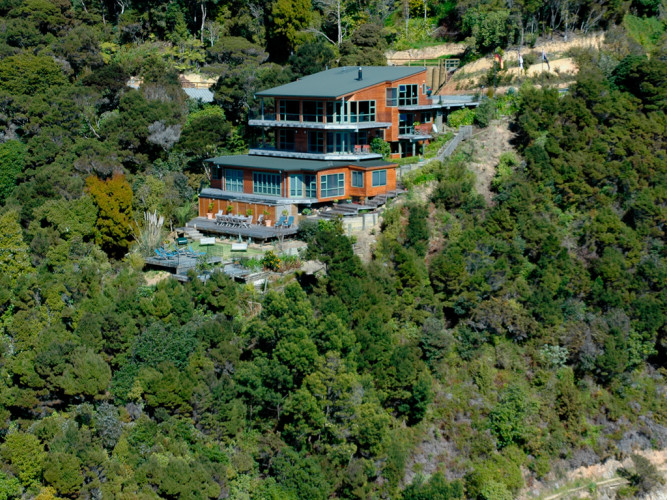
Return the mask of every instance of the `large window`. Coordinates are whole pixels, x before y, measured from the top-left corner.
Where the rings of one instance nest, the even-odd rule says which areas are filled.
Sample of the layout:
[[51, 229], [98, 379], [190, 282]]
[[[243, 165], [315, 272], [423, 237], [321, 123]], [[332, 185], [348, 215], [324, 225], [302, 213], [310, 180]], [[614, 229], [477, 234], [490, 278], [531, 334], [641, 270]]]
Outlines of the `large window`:
[[400, 113], [399, 116], [399, 135], [408, 135], [414, 132], [413, 128], [414, 120], [414, 114], [410, 113]]
[[306, 198], [317, 198], [317, 175], [304, 175], [305, 193]]
[[370, 100], [368, 101], [355, 101], [349, 102], [350, 118], [351, 123], [371, 122], [375, 121], [376, 106], [374, 100]]
[[389, 107], [393, 107], [397, 106], [397, 88], [387, 88], [386, 91], [386, 106]]
[[300, 121], [300, 105], [299, 101], [291, 100], [284, 100], [280, 100], [279, 107], [279, 112], [280, 120], [285, 121]]
[[398, 106], [404, 106], [417, 105], [419, 101], [418, 92], [418, 84], [411, 84], [409, 85], [399, 85], [398, 100]]
[[330, 102], [326, 102], [326, 119], [327, 123], [340, 123], [344, 121], [343, 116], [343, 112], [342, 101]]
[[350, 150], [350, 134], [347, 132], [327, 132], [327, 153], [338, 152], [344, 152]]
[[239, 192], [243, 192], [243, 171], [234, 169], [225, 169], [225, 189], [228, 191]]
[[279, 141], [278, 149], [285, 151], [295, 151], [295, 131], [292, 129], [280, 129], [278, 132], [278, 137]]
[[320, 198], [329, 198], [343, 196], [345, 195], [345, 177], [344, 173], [339, 173], [335, 174], [323, 175], [320, 178]]
[[321, 131], [308, 131], [308, 153], [324, 153], [324, 133]]
[[360, 171], [352, 171], [351, 174], [351, 186], [354, 187], [359, 188], [363, 188], [364, 186], [364, 172]]
[[289, 178], [290, 188], [290, 198], [302, 198], [304, 195], [304, 185], [303, 174], [290, 174]]
[[302, 114], [304, 122], [323, 122], [323, 103], [320, 101], [303, 101], [302, 106]]
[[280, 196], [280, 175], [276, 174], [261, 172], [253, 172], [253, 193], [275, 196]]
[[372, 171], [372, 186], [374, 187], [387, 186], [387, 171], [385, 170]]

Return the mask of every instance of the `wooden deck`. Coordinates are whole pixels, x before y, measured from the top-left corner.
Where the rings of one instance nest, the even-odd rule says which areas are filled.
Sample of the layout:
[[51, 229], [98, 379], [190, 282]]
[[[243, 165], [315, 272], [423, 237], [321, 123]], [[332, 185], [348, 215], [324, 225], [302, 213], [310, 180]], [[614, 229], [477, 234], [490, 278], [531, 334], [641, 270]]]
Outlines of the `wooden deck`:
[[290, 228], [279, 228], [256, 225], [251, 225], [248, 227], [232, 227], [219, 225], [213, 220], [201, 217], [198, 217], [187, 223], [186, 227], [195, 227], [200, 232], [209, 234], [231, 236], [236, 237], [241, 236], [241, 238], [264, 241], [286, 236], [292, 236], [296, 234], [298, 229], [295, 225]]
[[[146, 264], [151, 267], [164, 269], [176, 274], [186, 274], [189, 269], [195, 268], [198, 262], [197, 258], [186, 256], [176, 256], [169, 258], [164, 258], [150, 257], [145, 259]], [[222, 258], [220, 257], [210, 256], [207, 260], [207, 264], [218, 264], [222, 262]]]

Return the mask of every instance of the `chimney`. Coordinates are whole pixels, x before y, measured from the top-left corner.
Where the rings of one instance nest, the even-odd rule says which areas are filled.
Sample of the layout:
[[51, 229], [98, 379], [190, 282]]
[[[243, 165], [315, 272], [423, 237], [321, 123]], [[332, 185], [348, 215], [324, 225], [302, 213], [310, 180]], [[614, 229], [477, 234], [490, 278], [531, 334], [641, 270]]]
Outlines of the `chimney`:
[[360, 82], [363, 78], [362, 77], [362, 68], [360, 65], [358, 68], [358, 79]]

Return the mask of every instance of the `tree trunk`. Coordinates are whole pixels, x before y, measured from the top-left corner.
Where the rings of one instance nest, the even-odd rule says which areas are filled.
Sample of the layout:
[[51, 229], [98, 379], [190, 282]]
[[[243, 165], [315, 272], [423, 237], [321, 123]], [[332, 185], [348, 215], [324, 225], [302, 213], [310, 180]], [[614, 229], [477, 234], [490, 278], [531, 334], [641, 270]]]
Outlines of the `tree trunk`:
[[338, 47], [340, 47], [342, 43], [342, 29], [341, 8], [341, 4], [342, 0], [338, 0], [337, 3], [337, 26], [338, 32], [337, 43]]
[[206, 2], [202, 1], [200, 5], [201, 7], [202, 16], [201, 21], [200, 40], [203, 45], [204, 42], [204, 31], [207, 12], [206, 9]]

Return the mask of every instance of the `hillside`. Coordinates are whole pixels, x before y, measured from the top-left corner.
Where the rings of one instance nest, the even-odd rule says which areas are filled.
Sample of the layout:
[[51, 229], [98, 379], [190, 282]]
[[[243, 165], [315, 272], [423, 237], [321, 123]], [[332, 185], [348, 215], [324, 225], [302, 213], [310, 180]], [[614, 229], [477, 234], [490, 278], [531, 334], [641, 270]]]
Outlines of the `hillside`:
[[[570, 472], [620, 462], [617, 498], [637, 498], [665, 487], [656, 468], [633, 456], [667, 449], [667, 146], [667, 69], [664, 6], [651, 0], [549, 3], [236, 0], [182, 2], [7, 0], [0, 9], [0, 500], [122, 499], [287, 499], [507, 500], [577, 487]], [[280, 114], [281, 106], [268, 97], [263, 110], [255, 94], [330, 67], [385, 64], [385, 50], [411, 50], [441, 42], [466, 43], [472, 62], [452, 85], [509, 78], [487, 64], [498, 46], [509, 60], [521, 35], [539, 51], [543, 40], [576, 29], [606, 35], [583, 50], [549, 50], [553, 63], [571, 57], [579, 73], [551, 77], [482, 99], [478, 107], [449, 113], [448, 126], [474, 125], [474, 136], [445, 161], [429, 163], [402, 178], [408, 191], [384, 209], [381, 224], [365, 239], [354, 241], [341, 219], [314, 219], [315, 205], [303, 211], [295, 242], [284, 242], [286, 231], [273, 246], [228, 242], [176, 241], [198, 210], [198, 193], [222, 178], [206, 158], [244, 153], [261, 142], [270, 147], [289, 137], [255, 132], [247, 123], [261, 111]], [[180, 280], [148, 269], [147, 259], [179, 261], [183, 254], [195, 267]], [[202, 84], [212, 83], [213, 102], [189, 99], [178, 76], [193, 73]], [[379, 139], [373, 146], [382, 171], [393, 168], [380, 159], [390, 145]], [[261, 287], [231, 278], [262, 275]], [[230, 261], [229, 274], [213, 268], [213, 261]], [[315, 192], [331, 185], [313, 177]], [[234, 172], [234, 190], [246, 182]], [[350, 134], [367, 124], [344, 125]]]

